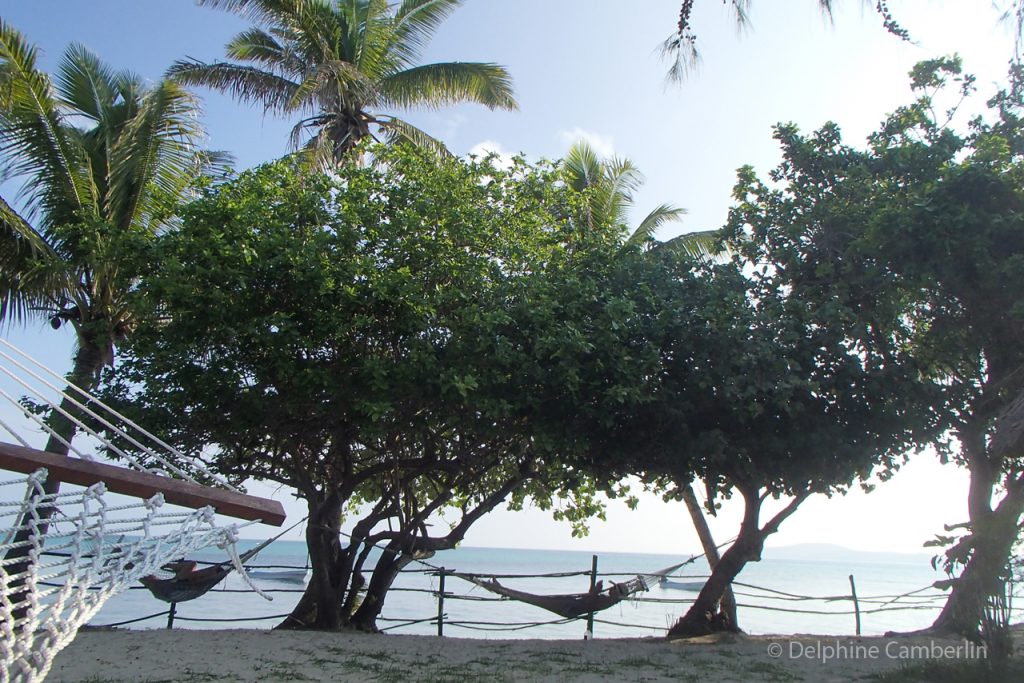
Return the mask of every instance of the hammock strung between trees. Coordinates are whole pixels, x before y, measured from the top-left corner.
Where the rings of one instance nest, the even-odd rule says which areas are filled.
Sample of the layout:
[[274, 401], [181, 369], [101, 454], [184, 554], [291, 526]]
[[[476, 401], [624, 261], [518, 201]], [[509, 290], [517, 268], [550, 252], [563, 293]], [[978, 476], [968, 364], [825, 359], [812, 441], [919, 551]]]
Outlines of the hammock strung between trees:
[[501, 596], [536, 606], [554, 613], [565, 618], [574, 618], [606, 609], [637, 593], [646, 591], [663, 577], [688, 563], [683, 562], [650, 574], [638, 575], [633, 579], [620, 583], [613, 583], [608, 589], [602, 590], [600, 581], [593, 592], [573, 594], [537, 595], [509, 588], [500, 584], [496, 579], [485, 580], [475, 575], [456, 572], [452, 574]]
[[[231, 562], [222, 563], [196, 570], [196, 561], [180, 560], [163, 565], [162, 569], [173, 572], [174, 576], [170, 578], [161, 578], [152, 574], [138, 579], [159, 600], [170, 603], [184, 602], [200, 597], [220, 583], [235, 568]], [[286, 533], [305, 520], [304, 519], [282, 532], [258, 545], [246, 552], [239, 555], [239, 565], [244, 564]]]

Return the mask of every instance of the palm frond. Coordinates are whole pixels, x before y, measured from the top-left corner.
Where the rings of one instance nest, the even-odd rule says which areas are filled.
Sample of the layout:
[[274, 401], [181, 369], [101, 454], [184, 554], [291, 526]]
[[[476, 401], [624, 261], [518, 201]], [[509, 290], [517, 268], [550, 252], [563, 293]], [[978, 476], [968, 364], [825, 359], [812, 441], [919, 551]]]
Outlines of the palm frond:
[[232, 174], [236, 160], [233, 154], [224, 150], [203, 150], [196, 153], [195, 158], [196, 170], [195, 177], [204, 176], [215, 179], [220, 179], [228, 177]]
[[465, 102], [473, 102], [485, 105], [491, 109], [500, 108], [514, 111], [519, 108], [514, 96], [511, 78], [504, 67], [489, 63], [450, 62], [418, 66], [391, 75], [383, 79], [379, 84], [382, 100], [388, 104], [402, 108], [417, 106], [432, 108]]
[[115, 101], [119, 83], [111, 69], [101, 62], [97, 56], [80, 44], [72, 44], [66, 51], [57, 73], [56, 90], [65, 105], [71, 108], [77, 114], [98, 122], [107, 117]]
[[312, 137], [314, 138], [319, 137], [325, 130], [321, 123], [321, 117], [311, 117], [302, 119], [294, 125], [289, 134], [289, 148], [293, 150], [299, 150], [310, 145], [310, 140], [304, 141], [310, 130], [313, 130]]
[[22, 322], [54, 297], [54, 293], [60, 291], [64, 283], [62, 278], [54, 278], [53, 274], [63, 272], [60, 259], [49, 246], [41, 235], [0, 196], [0, 322]]
[[633, 195], [644, 184], [644, 176], [631, 160], [618, 157], [613, 157], [604, 161], [605, 175], [614, 194], [622, 198], [626, 202], [630, 204], [633, 200]]
[[310, 0], [197, 0], [198, 5], [218, 9], [236, 14], [242, 17], [264, 24], [270, 24], [298, 11], [300, 7]]
[[658, 229], [669, 222], [679, 222], [687, 212], [686, 209], [666, 204], [661, 204], [653, 210], [642, 220], [640, 224], [627, 239], [625, 244], [629, 246], [645, 244], [655, 239], [655, 235]]
[[563, 163], [567, 173], [569, 186], [576, 191], [580, 192], [600, 182], [604, 175], [604, 167], [602, 161], [590, 144], [584, 140], [579, 140], [572, 145], [563, 159]]
[[300, 77], [306, 67], [305, 62], [296, 53], [291, 45], [281, 42], [271, 33], [258, 28], [250, 28], [234, 36], [225, 46], [226, 55], [233, 60], [256, 63], [273, 72], [286, 74], [292, 77]]
[[192, 86], [205, 86], [228, 94], [242, 101], [260, 103], [267, 111], [286, 112], [299, 85], [288, 79], [258, 68], [223, 62], [208, 64], [195, 60], [181, 60], [174, 63], [167, 72], [167, 76], [182, 84]]
[[381, 128], [387, 141], [392, 144], [404, 141], [409, 142], [421, 148], [429, 150], [441, 156], [451, 156], [450, 152], [443, 143], [420, 129], [399, 118], [392, 117], [385, 119], [378, 119], [377, 123]]
[[394, 37], [392, 41], [393, 50], [401, 57], [403, 66], [407, 67], [415, 62], [443, 22], [457, 9], [462, 5], [464, 0], [403, 0], [396, 10], [394, 18]]
[[300, 163], [318, 172], [327, 172], [336, 167], [337, 163], [334, 153], [334, 144], [326, 128], [321, 128], [304, 143], [300, 142], [305, 129], [301, 121], [293, 129], [291, 136], [291, 147], [295, 150], [294, 154]]
[[64, 116], [49, 77], [36, 68], [37, 51], [12, 27], [0, 18], [0, 141], [0, 173], [5, 177], [24, 177], [21, 195], [32, 209], [29, 219], [38, 215], [44, 234], [55, 225], [73, 219], [75, 213], [84, 208], [96, 206], [96, 197], [86, 169], [85, 156], [75, 143], [74, 130], [65, 124]]
[[394, 48], [394, 22], [390, 12], [388, 0], [358, 0], [348, 25], [351, 36], [348, 43], [356, 48], [351, 61], [362, 71], [374, 79], [399, 69]]
[[296, 89], [287, 108], [291, 110], [298, 110], [314, 101], [321, 103], [333, 102], [333, 108], [344, 110], [357, 110], [379, 99], [376, 84], [354, 65], [344, 61], [333, 60], [318, 65], [310, 71]]
[[196, 143], [204, 133], [197, 119], [198, 103], [194, 96], [173, 80], [164, 80], [151, 89], [142, 102], [138, 115], [133, 118], [119, 138], [112, 154], [111, 198], [109, 219], [121, 228], [136, 227], [151, 232], [161, 228], [160, 220], [152, 223], [159, 203], [178, 199], [186, 186], [193, 180], [198, 170], [196, 160], [197, 150]]
[[720, 230], [706, 230], [685, 233], [665, 242], [657, 244], [656, 249], [666, 249], [680, 251], [697, 260], [708, 261], [718, 257], [727, 255], [731, 253], [729, 248], [721, 243], [719, 236]]

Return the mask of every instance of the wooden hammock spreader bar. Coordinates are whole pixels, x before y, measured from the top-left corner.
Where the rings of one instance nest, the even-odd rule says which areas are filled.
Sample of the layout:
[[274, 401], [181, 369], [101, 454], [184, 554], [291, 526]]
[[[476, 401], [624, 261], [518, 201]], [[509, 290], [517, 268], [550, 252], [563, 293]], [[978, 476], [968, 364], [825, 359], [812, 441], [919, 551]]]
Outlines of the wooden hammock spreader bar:
[[219, 514], [245, 520], [256, 520], [271, 526], [281, 526], [285, 519], [284, 509], [280, 502], [139, 471], [97, 462], [91, 462], [6, 443], [0, 442], [0, 469], [30, 474], [44, 466], [52, 480], [83, 486], [89, 486], [102, 481], [109, 491], [146, 499], [161, 492], [168, 503], [196, 509], [210, 505]]

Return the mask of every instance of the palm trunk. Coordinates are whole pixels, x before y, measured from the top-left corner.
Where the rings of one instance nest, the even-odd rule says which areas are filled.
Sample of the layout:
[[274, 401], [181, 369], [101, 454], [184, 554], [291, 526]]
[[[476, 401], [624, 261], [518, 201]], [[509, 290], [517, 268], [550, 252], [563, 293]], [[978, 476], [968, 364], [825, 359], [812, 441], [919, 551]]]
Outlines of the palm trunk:
[[[688, 484], [682, 491], [682, 496], [687, 508], [693, 524], [702, 545], [702, 548], [710, 570], [714, 571], [720, 561], [720, 555], [703, 511], [691, 485]], [[730, 584], [725, 590], [722, 596], [720, 606], [720, 617], [724, 618], [733, 630], [739, 631], [737, 609], [734, 595]]]
[[[4, 570], [8, 575], [15, 575], [26, 571], [29, 567], [30, 539], [46, 536], [50, 519], [57, 508], [50, 506], [35, 509], [35, 517], [23, 516], [17, 522], [18, 531], [12, 540], [12, 547], [4, 557], [5, 561], [14, 563], [5, 565]], [[64, 393], [83, 401], [82, 397], [70, 385], [76, 386], [87, 391], [92, 389], [104, 364], [104, 356], [98, 344], [80, 334], [79, 347], [74, 357], [73, 368], [68, 378], [69, 385]], [[69, 451], [67, 444], [71, 443], [77, 431], [77, 425], [60, 411], [53, 410], [48, 419], [48, 424], [53, 431], [46, 442], [45, 451], [60, 455], [67, 456]], [[48, 477], [43, 486], [43, 495], [54, 495], [59, 492], [61, 481]], [[10, 583], [11, 597], [14, 602], [18, 601], [16, 597], [25, 591], [21, 590], [25, 580], [15, 580]], [[74, 415], [79, 409], [65, 396], [59, 405], [62, 411]], [[12, 613], [15, 619], [23, 617], [27, 607], [21, 607]]]

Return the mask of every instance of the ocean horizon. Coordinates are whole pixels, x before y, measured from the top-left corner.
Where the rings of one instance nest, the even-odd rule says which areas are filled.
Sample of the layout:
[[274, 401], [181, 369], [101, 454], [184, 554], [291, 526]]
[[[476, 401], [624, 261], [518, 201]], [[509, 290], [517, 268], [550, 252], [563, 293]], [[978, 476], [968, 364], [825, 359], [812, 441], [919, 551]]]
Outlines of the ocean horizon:
[[[803, 634], [854, 635], [856, 619], [849, 576], [853, 575], [859, 601], [861, 632], [865, 636], [928, 627], [942, 606], [944, 594], [930, 585], [945, 574], [932, 568], [928, 554], [863, 552], [825, 543], [765, 549], [763, 560], [748, 565], [734, 583], [740, 628], [751, 634]], [[681, 616], [697, 593], [684, 588], [707, 577], [708, 567], [702, 558], [663, 554], [478, 547], [463, 547], [438, 553], [424, 562], [413, 562], [398, 578], [387, 597], [378, 627], [400, 634], [437, 635], [439, 569], [482, 575], [572, 574], [564, 577], [514, 576], [499, 579], [504, 586], [536, 594], [584, 593], [588, 590], [593, 555], [597, 557], [598, 580], [623, 582], [636, 575], [653, 573], [684, 561], [689, 563], [673, 573], [667, 586], [655, 585], [647, 591], [595, 615], [594, 638], [661, 636]], [[449, 575], [445, 580], [444, 631], [445, 637], [574, 639], [584, 637], [585, 620], [567, 621], [535, 606], [499, 597], [469, 582]], [[258, 578], [255, 583], [274, 598], [269, 602], [250, 590], [243, 579], [234, 573], [200, 599], [176, 605], [174, 629], [272, 628], [293, 608], [301, 595], [302, 585]], [[91, 626], [107, 626], [164, 612], [169, 608], [139, 585], [111, 599], [90, 622]], [[305, 567], [306, 554], [304, 542], [278, 540], [246, 565], [253, 568]], [[168, 616], [162, 614], [124, 626], [133, 629], [165, 628]], [[191, 559], [212, 562], [225, 560], [223, 552], [214, 549], [195, 553]], [[241, 540], [238, 549], [243, 552], [261, 541]]]

